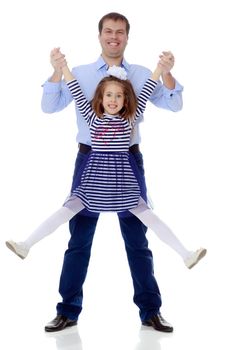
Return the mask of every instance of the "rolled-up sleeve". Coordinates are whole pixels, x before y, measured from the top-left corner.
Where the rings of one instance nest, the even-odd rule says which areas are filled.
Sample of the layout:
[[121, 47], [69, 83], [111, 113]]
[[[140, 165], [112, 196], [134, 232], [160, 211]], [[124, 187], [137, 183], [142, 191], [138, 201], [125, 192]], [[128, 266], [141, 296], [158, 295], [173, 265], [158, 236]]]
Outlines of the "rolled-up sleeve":
[[51, 82], [48, 80], [42, 85], [43, 91], [41, 105], [42, 111], [45, 113], [53, 113], [58, 112], [62, 110], [72, 101], [72, 97], [66, 85], [63, 81], [57, 83]]
[[183, 106], [183, 97], [182, 99], [183, 86], [177, 81], [175, 81], [175, 85], [174, 89], [169, 89], [165, 87], [162, 83], [158, 84], [156, 88], [152, 94], [150, 99], [149, 100], [155, 105], [160, 108], [162, 108], [173, 111], [173, 112], [177, 112], [181, 110]]

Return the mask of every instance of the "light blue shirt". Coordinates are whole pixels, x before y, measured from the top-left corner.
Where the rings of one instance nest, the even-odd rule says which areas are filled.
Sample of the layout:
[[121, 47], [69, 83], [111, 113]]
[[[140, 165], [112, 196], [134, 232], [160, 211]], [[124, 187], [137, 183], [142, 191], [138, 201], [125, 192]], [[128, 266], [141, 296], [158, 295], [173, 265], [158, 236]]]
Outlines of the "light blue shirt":
[[[72, 73], [78, 81], [83, 92], [89, 102], [93, 97], [97, 85], [101, 79], [108, 75], [107, 72], [108, 66], [103, 59], [101, 55], [96, 62], [85, 65], [81, 65], [72, 69]], [[43, 112], [48, 113], [54, 113], [63, 110], [73, 99], [64, 81], [56, 83], [46, 81], [43, 85], [43, 92], [41, 104]], [[183, 87], [176, 81], [175, 88], [171, 90], [167, 88], [160, 82], [156, 87], [149, 99], [149, 101], [159, 108], [163, 108], [175, 112], [181, 110], [183, 105], [182, 96]], [[134, 88], [136, 95], [138, 96], [146, 80], [151, 76], [152, 72], [145, 67], [138, 65], [127, 63], [123, 58], [122, 65], [127, 73], [127, 77], [131, 82]], [[76, 116], [78, 131], [76, 140], [80, 143], [91, 145], [91, 140], [89, 128], [85, 120], [81, 115], [76, 106]], [[140, 143], [139, 123], [137, 123], [134, 128], [131, 135], [131, 145]]]

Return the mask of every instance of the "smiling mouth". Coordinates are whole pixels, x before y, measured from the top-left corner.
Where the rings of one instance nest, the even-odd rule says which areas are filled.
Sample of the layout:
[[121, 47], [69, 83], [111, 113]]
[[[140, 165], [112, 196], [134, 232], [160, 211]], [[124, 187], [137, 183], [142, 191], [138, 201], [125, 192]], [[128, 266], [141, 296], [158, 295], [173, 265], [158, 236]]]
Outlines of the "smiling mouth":
[[113, 42], [108, 42], [108, 45], [112, 47], [116, 47], [119, 46], [119, 43]]

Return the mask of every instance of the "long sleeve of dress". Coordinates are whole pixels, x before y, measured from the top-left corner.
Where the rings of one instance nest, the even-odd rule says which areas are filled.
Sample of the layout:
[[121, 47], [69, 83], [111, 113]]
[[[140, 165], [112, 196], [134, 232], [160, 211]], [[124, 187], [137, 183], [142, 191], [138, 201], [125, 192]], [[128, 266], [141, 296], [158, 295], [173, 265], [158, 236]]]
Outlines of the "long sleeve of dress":
[[96, 115], [95, 114], [91, 107], [91, 105], [84, 95], [78, 82], [75, 78], [74, 80], [67, 82], [67, 85], [72, 95], [81, 114], [87, 122], [89, 126], [93, 123], [92, 122]]
[[145, 83], [139, 96], [138, 97], [138, 104], [135, 116], [134, 123], [140, 115], [144, 113], [146, 106], [146, 104], [150, 96], [158, 83], [157, 82], [157, 81], [150, 79], [148, 79]]

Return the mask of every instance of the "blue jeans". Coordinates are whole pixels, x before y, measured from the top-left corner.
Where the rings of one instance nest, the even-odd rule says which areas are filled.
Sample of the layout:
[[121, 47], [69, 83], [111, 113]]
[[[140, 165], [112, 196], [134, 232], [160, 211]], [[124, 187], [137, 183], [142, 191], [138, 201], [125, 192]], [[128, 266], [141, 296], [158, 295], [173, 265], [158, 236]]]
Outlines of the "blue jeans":
[[[71, 236], [64, 258], [63, 266], [60, 279], [59, 292], [62, 297], [62, 302], [57, 304], [57, 313], [65, 316], [72, 320], [77, 320], [82, 309], [83, 291], [83, 286], [86, 277], [94, 234], [99, 214], [89, 216], [84, 210], [71, 219], [69, 225]], [[144, 321], [148, 319], [153, 315], [158, 313], [161, 306], [161, 298], [159, 288], [154, 276], [153, 261], [153, 257], [151, 252], [148, 247], [148, 242], [146, 238], [146, 233], [147, 229], [138, 218], [129, 213], [129, 215], [118, 215], [122, 236], [124, 240], [126, 252], [133, 282], [134, 290], [134, 302], [138, 307], [141, 320]], [[76, 178], [77, 172], [82, 168], [82, 164], [87, 156], [79, 152], [78, 153], [75, 165], [74, 178]], [[134, 156], [139, 169], [144, 179], [143, 159], [141, 153], [135, 153]]]

